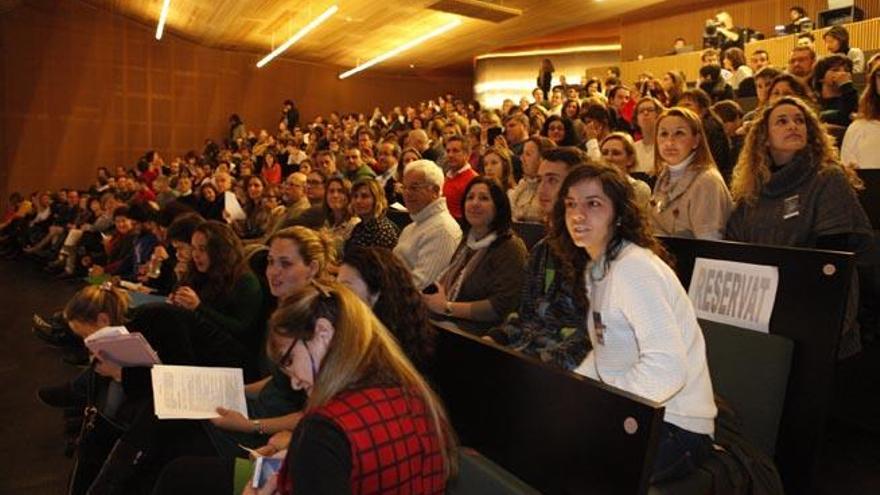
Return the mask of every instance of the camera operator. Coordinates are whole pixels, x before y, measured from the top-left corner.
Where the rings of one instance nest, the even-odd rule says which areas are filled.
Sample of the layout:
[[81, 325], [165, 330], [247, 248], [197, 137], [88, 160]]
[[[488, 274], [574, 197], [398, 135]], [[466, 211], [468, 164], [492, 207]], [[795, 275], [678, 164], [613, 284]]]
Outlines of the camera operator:
[[724, 10], [716, 14], [714, 19], [707, 20], [703, 35], [704, 41], [704, 47], [712, 47], [724, 50], [733, 47], [744, 48], [744, 39], [741, 29], [734, 26], [732, 16]]
[[789, 11], [790, 18], [791, 22], [785, 26], [785, 34], [803, 33], [811, 31], [813, 28], [813, 21], [808, 17], [804, 8], [800, 6], [792, 6]]

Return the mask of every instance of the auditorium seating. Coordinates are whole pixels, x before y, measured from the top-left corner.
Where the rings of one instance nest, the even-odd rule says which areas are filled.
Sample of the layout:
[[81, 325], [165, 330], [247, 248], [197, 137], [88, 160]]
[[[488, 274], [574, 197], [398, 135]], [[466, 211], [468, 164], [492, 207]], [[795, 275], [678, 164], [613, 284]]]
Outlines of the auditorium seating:
[[[621, 62], [620, 67], [622, 80], [630, 82], [638, 80], [639, 73], [649, 72], [658, 77], [665, 72], [674, 69], [683, 70], [689, 81], [699, 80], [700, 57], [701, 50], [674, 55]], [[850, 32], [851, 46], [860, 48], [866, 53], [866, 61], [872, 53], [880, 49], [880, 17], [843, 25]], [[767, 51], [772, 65], [782, 68], [786, 67], [791, 49], [795, 46], [796, 34], [755, 41], [745, 46], [747, 56], [759, 48]], [[828, 28], [814, 30], [813, 34], [817, 41], [816, 46], [817, 55], [822, 56], [827, 54], [821, 39]], [[588, 75], [604, 75], [604, 68], [595, 68], [588, 71]]]
[[438, 327], [436, 361], [432, 381], [447, 406], [450, 417], [463, 445], [470, 446], [543, 493], [646, 494], [664, 408], [653, 403], [580, 376], [556, 368], [454, 329]]
[[[850, 283], [855, 267], [854, 254], [848, 253], [672, 238], [664, 238], [663, 243], [676, 259], [675, 269], [684, 287], [689, 287], [696, 258], [723, 260], [777, 267], [779, 284], [769, 328], [770, 336], [784, 337], [793, 343], [791, 367], [779, 431], [775, 445], [775, 459], [788, 494], [808, 493], [814, 483], [818, 458], [822, 446], [833, 393], [834, 371], [837, 364], [837, 351]], [[766, 445], [770, 438], [765, 427], [756, 427], [756, 441]], [[710, 331], [709, 338], [717, 337], [717, 331]]]

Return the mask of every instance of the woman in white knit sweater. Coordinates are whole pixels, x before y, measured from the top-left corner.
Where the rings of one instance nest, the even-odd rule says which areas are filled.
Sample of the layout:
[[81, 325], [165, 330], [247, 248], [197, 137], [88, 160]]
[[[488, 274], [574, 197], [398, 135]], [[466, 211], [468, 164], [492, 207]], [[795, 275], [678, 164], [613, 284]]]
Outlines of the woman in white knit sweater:
[[551, 240], [552, 249], [563, 262], [563, 273], [588, 301], [587, 327], [593, 348], [576, 372], [666, 406], [664, 424], [653, 476], [654, 482], [683, 476], [694, 470], [710, 452], [716, 411], [702, 334], [689, 298], [673, 271], [664, 260], [668, 255], [652, 235], [649, 223], [635, 201], [633, 187], [618, 170], [608, 166], [588, 164], [573, 169], [563, 183], [553, 214]]

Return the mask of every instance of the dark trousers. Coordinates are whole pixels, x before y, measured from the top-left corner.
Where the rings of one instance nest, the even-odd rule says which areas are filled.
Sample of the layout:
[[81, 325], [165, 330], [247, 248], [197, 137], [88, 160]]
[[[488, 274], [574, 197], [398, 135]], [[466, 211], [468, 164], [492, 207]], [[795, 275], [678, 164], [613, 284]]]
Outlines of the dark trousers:
[[712, 451], [712, 439], [708, 435], [691, 432], [669, 423], [664, 422], [661, 429], [660, 440], [651, 478], [651, 483], [657, 483], [687, 476], [699, 467]]

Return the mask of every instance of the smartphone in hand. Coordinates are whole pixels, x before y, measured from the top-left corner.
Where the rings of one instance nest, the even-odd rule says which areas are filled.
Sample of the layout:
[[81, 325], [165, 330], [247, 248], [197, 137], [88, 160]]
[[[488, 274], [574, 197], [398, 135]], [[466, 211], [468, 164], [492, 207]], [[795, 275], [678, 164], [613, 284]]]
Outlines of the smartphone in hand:
[[283, 458], [267, 457], [263, 456], [257, 458], [255, 462], [255, 468], [252, 480], [252, 486], [254, 489], [263, 487], [269, 479], [279, 471]]

